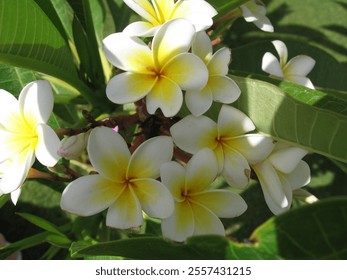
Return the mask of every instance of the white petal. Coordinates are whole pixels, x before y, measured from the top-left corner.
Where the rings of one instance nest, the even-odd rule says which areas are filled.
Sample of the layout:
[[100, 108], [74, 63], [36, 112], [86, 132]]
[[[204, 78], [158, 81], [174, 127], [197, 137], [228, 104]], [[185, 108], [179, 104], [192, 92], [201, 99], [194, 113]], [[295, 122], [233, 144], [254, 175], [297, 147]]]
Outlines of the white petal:
[[[197, 32], [205, 30], [212, 26], [213, 22], [211, 16], [205, 13], [193, 13], [185, 16], [185, 20], [186, 18], [194, 27], [196, 31]], [[188, 1], [183, 1], [186, 2]]]
[[102, 127], [98, 127], [93, 129], [89, 137], [87, 148], [90, 160], [94, 168], [103, 176], [113, 181], [120, 182], [124, 180], [128, 164], [130, 157], [130, 153], [127, 145], [123, 138], [119, 134], [114, 132], [111, 128]]
[[280, 64], [277, 58], [272, 54], [268, 52], [264, 54], [262, 61], [262, 70], [268, 73], [277, 77], [284, 78], [284, 75]]
[[0, 188], [3, 193], [10, 193], [16, 190], [22, 185], [26, 178], [28, 174], [29, 170], [33, 164], [35, 160], [34, 153], [31, 149], [26, 149], [19, 154], [15, 157], [11, 159], [11, 163], [7, 166], [3, 175], [0, 181]]
[[[153, 57], [157, 67], [163, 66], [171, 59], [178, 54], [187, 52], [190, 48], [193, 39], [195, 34], [195, 30], [193, 26], [188, 20], [182, 19], [177, 19], [167, 22], [160, 27], [153, 39], [152, 44]], [[176, 35], [179, 34], [179, 36]]]
[[198, 152], [191, 158], [187, 164], [186, 169], [186, 187], [188, 193], [197, 193], [203, 191], [208, 188], [209, 185], [213, 182], [217, 175], [218, 171], [218, 165], [216, 157], [212, 150], [208, 149], [209, 148], [204, 148]]
[[281, 186], [284, 193], [287, 201], [288, 201], [287, 205], [283, 207], [279, 205], [276, 201], [274, 201], [271, 195], [263, 189], [264, 197], [267, 204], [271, 212], [276, 215], [280, 215], [291, 207], [293, 194], [291, 189], [290, 186], [287, 181], [282, 178], [281, 179]]
[[245, 114], [239, 110], [231, 106], [223, 105], [220, 111], [218, 118], [218, 126], [219, 136], [227, 136], [227, 137], [240, 135], [255, 129], [255, 127], [251, 119]]
[[248, 163], [244, 156], [239, 153], [238, 151], [229, 149], [224, 149], [224, 166], [222, 171], [222, 175], [223, 175], [226, 181], [230, 186], [238, 188], [244, 188], [248, 185], [250, 173], [250, 168]]
[[195, 116], [200, 116], [206, 112], [211, 106], [213, 102], [213, 97], [209, 87], [207, 86], [200, 90], [192, 90], [186, 91], [185, 96], [185, 102], [187, 107], [191, 113]]
[[309, 165], [305, 162], [304, 161], [300, 161], [294, 170], [290, 173], [289, 174], [285, 174], [285, 178], [288, 182], [291, 187], [292, 190], [296, 190], [310, 183], [310, 178], [311, 180], [310, 173], [310, 169]]
[[[246, 5], [241, 5], [240, 7], [242, 11], [242, 15], [247, 22], [252, 22], [256, 20], [257, 20], [257, 18], [253, 13], [248, 7], [248, 5], [244, 4]], [[246, 3], [252, 2], [250, 1]]]
[[313, 68], [315, 64], [315, 60], [312, 58], [308, 56], [304, 55], [298, 55], [289, 60], [286, 66], [283, 70], [286, 76], [296, 75], [299, 76], [306, 76]]
[[149, 37], [154, 35], [158, 28], [158, 27], [153, 26], [151, 23], [142, 21], [138, 21], [130, 24], [123, 30], [123, 33], [130, 37], [135, 36], [145, 37]]
[[148, 67], [153, 66], [153, 62], [151, 50], [149, 48], [144, 42], [139, 39], [135, 37], [129, 37], [122, 33], [113, 33], [105, 38], [103, 41], [104, 47], [104, 52], [106, 57], [110, 63], [119, 68], [125, 71], [132, 71], [138, 73], [148, 73]]
[[217, 15], [217, 11], [206, 1], [202, 0], [184, 0], [186, 1], [181, 1], [179, 4], [177, 0], [175, 5], [178, 8], [175, 10], [174, 17], [184, 17], [190, 14], [198, 13], [198, 14], [202, 13], [207, 15], [211, 18]]
[[48, 120], [52, 112], [54, 103], [53, 94], [50, 84], [44, 80], [40, 80], [29, 83], [25, 86], [21, 92], [18, 99], [20, 108], [24, 115], [25, 119], [30, 120], [37, 124], [40, 123], [46, 123]]
[[156, 21], [155, 12], [153, 7], [149, 2], [148, 0], [123, 0], [126, 5], [138, 14], [147, 20], [147, 21], [154, 22]]
[[241, 153], [247, 160], [251, 164], [258, 162], [263, 160], [270, 154], [274, 147], [273, 140], [269, 137], [259, 134], [246, 134], [246, 135], [235, 137], [229, 140], [227, 144], [234, 149]]
[[257, 175], [259, 180], [267, 203], [271, 210], [271, 205], [275, 205], [273, 208], [277, 207], [282, 209], [288, 207], [289, 203], [286, 192], [282, 185], [282, 183], [277, 173], [268, 159], [262, 162], [252, 166]]
[[179, 111], [182, 105], [183, 101], [183, 94], [181, 88], [173, 81], [165, 77], [161, 77], [156, 83], [147, 96], [146, 101], [147, 110], [150, 114], [154, 114], [159, 107], [161, 109], [165, 117], [172, 117], [176, 115]]
[[14, 205], [16, 205], [18, 201], [19, 197], [21, 193], [21, 187], [19, 187], [19, 188], [12, 192], [11, 193], [11, 199]]
[[190, 115], [173, 125], [170, 129], [173, 140], [176, 145], [181, 149], [187, 152], [192, 154], [197, 152], [201, 149], [207, 147], [213, 149], [216, 147], [217, 127], [216, 123], [209, 118], [205, 116], [195, 117]]
[[211, 56], [213, 51], [211, 41], [209, 37], [204, 30], [196, 33], [196, 35], [192, 44], [192, 52], [205, 62], [209, 61], [210, 57]]
[[228, 74], [229, 70], [228, 66], [230, 62], [231, 58], [231, 53], [230, 49], [224, 47], [220, 49], [213, 55], [211, 59], [207, 65], [209, 73], [210, 76], [217, 75], [219, 75], [224, 76]]
[[307, 153], [307, 151], [301, 148], [292, 146], [287, 148], [281, 149], [275, 151], [270, 155], [269, 159], [274, 167], [278, 170], [284, 173], [291, 173], [297, 166], [301, 160]]
[[96, 174], [81, 177], [72, 182], [64, 189], [61, 200], [61, 208], [69, 212], [82, 216], [89, 216], [101, 212], [111, 205], [121, 194], [125, 185], [121, 185], [104, 178], [100, 175]]
[[203, 205], [211, 211], [217, 216], [221, 218], [230, 218], [237, 217], [244, 213], [247, 209], [247, 204], [240, 195], [228, 190], [216, 189], [218, 190], [212, 190], [208, 191], [195, 195], [192, 199], [202, 205]]
[[286, 46], [282, 41], [278, 40], [273, 40], [272, 43], [276, 50], [278, 54], [279, 55], [281, 68], [282, 68], [286, 65], [288, 58], [288, 51]]
[[253, 21], [253, 22], [257, 27], [263, 31], [268, 32], [274, 32], [274, 28], [270, 21], [266, 16], [261, 16], [259, 20]]
[[36, 158], [40, 161], [40, 163], [46, 166], [51, 167], [57, 163], [60, 158], [58, 154], [58, 150], [60, 145], [60, 141], [58, 137], [54, 131], [51, 127], [45, 124], [41, 124], [36, 127], [36, 129], [38, 136], [38, 142], [35, 151]]
[[136, 195], [131, 188], [127, 188], [117, 200], [109, 207], [106, 218], [106, 226], [122, 229], [135, 228], [141, 226], [143, 223], [143, 218], [141, 206]]
[[133, 102], [137, 101], [141, 99], [148, 94], [155, 84], [156, 80], [155, 76], [144, 74], [139, 74], [126, 72], [117, 75], [111, 78], [106, 88], [106, 94], [109, 100], [117, 104], [124, 104]]
[[8, 119], [10, 115], [15, 114], [15, 115], [19, 113], [18, 106], [18, 102], [16, 98], [10, 93], [4, 90], [0, 89], [0, 128], [3, 126], [7, 127], [6, 126], [7, 122], [8, 124]]
[[163, 163], [160, 168], [160, 173], [161, 181], [170, 191], [176, 200], [181, 200], [181, 190], [185, 190], [185, 177], [186, 171], [184, 167], [178, 163], [173, 161]]
[[208, 71], [205, 65], [201, 59], [195, 55], [190, 53], [184, 53], [176, 56], [166, 64], [162, 71], [163, 75], [167, 77], [176, 83], [184, 90], [190, 90], [199, 89], [203, 88], [206, 84], [208, 80]]
[[193, 211], [194, 219], [194, 235], [205, 235], [210, 234], [225, 235], [225, 232], [224, 227], [220, 220], [215, 214], [205, 207], [198, 204], [192, 203], [191, 206]]
[[142, 207], [143, 211], [151, 217], [163, 219], [171, 216], [174, 210], [174, 202], [173, 197], [170, 192], [163, 184], [156, 180], [152, 179], [135, 179], [130, 182], [134, 185], [133, 189]]
[[286, 78], [287, 80], [297, 84], [305, 86], [311, 89], [315, 89], [314, 85], [313, 84], [309, 78], [305, 77], [292, 75], [293, 76], [286, 76]]
[[220, 102], [226, 104], [232, 103], [238, 99], [241, 93], [241, 91], [237, 84], [230, 78], [226, 76], [212, 76], [209, 80], [208, 85], [213, 95], [214, 102], [215, 101]]
[[175, 203], [175, 209], [173, 214], [169, 218], [162, 220], [161, 228], [163, 236], [172, 240], [179, 242], [183, 242], [189, 237], [193, 235], [194, 229], [194, 219], [192, 210], [189, 203]]
[[164, 163], [170, 161], [173, 155], [173, 143], [170, 137], [166, 136], [157, 136], [146, 141], [139, 146], [132, 155], [130, 160], [129, 165], [127, 172], [127, 178], [158, 178], [160, 174], [160, 166]]

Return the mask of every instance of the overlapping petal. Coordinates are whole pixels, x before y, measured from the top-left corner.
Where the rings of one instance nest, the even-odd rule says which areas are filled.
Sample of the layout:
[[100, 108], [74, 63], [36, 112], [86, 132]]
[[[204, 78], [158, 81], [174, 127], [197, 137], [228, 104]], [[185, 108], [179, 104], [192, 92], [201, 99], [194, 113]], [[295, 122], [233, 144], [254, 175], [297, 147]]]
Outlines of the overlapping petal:
[[219, 75], [223, 76], [227, 75], [229, 70], [228, 65], [231, 59], [231, 53], [230, 49], [226, 48], [221, 48], [214, 54], [210, 60], [207, 65], [210, 77], [211, 76], [215, 75]]
[[278, 60], [272, 53], [266, 52], [263, 57], [262, 60], [262, 70], [272, 75], [277, 77], [284, 78], [284, 74], [279, 61]]
[[299, 55], [294, 57], [286, 64], [286, 65], [284, 69], [285, 73], [290, 76], [293, 75], [302, 76], [306, 76], [313, 68], [315, 64], [315, 60], [312, 58], [308, 56], [304, 55]]
[[291, 173], [297, 166], [301, 160], [307, 153], [307, 151], [301, 148], [292, 146], [285, 146], [284, 148], [276, 150], [269, 156], [269, 159], [273, 166], [278, 170], [284, 173]]
[[216, 101], [226, 104], [232, 103], [238, 99], [241, 93], [241, 91], [237, 84], [230, 78], [226, 76], [210, 76], [208, 83], [208, 86], [210, 90], [213, 94], [213, 99]]
[[282, 69], [284, 68], [287, 63], [288, 57], [288, 50], [286, 46], [282, 41], [278, 40], [273, 40], [272, 43], [276, 50], [279, 56], [280, 61], [280, 65]]
[[125, 4], [141, 16], [148, 21], [153, 23], [157, 22], [156, 17], [156, 13], [153, 6], [152, 6], [148, 0], [123, 0]]
[[8, 123], [12, 123], [11, 118], [12, 120], [13, 116], [19, 113], [18, 108], [18, 102], [16, 98], [10, 93], [4, 90], [0, 89], [0, 129], [3, 128], [11, 129], [11, 127], [8, 127]]
[[204, 30], [196, 33], [195, 37], [192, 44], [192, 52], [196, 55], [207, 64], [210, 60], [212, 56], [213, 48], [212, 50], [212, 45], [209, 37]]
[[184, 167], [178, 163], [173, 161], [169, 162], [167, 162], [161, 165], [160, 170], [160, 175], [162, 183], [168, 188], [174, 197], [176, 201], [180, 201], [182, 200], [181, 195], [181, 190], [185, 190], [185, 177], [186, 171]]
[[201, 90], [190, 90], [186, 91], [185, 96], [185, 102], [187, 107], [191, 113], [195, 116], [200, 116], [206, 112], [211, 106], [213, 102], [213, 95], [211, 91], [209, 86], [207, 85]]
[[154, 36], [159, 27], [160, 26], [154, 26], [152, 23], [143, 21], [138, 21], [130, 24], [123, 30], [123, 33], [130, 37], [135, 36], [140, 36], [147, 37]]
[[304, 161], [300, 161], [292, 172], [288, 174], [285, 174], [285, 177], [291, 187], [292, 190], [296, 190], [310, 183], [311, 178], [310, 173], [310, 169], [309, 165], [305, 162]]

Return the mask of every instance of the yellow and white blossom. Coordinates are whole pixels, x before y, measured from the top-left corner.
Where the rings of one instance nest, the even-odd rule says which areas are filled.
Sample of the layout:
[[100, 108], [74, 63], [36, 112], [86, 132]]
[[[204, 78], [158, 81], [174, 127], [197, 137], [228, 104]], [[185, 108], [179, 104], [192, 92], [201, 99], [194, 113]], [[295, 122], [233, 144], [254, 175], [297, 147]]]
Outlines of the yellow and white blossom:
[[62, 209], [81, 216], [90, 216], [107, 209], [106, 224], [111, 227], [124, 229], [142, 226], [143, 220], [142, 210], [150, 216], [157, 218], [166, 218], [172, 214], [174, 205], [172, 196], [166, 187], [160, 182], [156, 180], [160, 174], [160, 165], [171, 160], [173, 153], [173, 144], [171, 138], [166, 136], [159, 136], [148, 140], [139, 146], [131, 156], [125, 140], [110, 128], [102, 127], [97, 127], [90, 133], [87, 149], [91, 163], [98, 174], [83, 176], [72, 182], [66, 187], [62, 195], [61, 204]]
[[5, 194], [8, 193], [14, 193], [12, 198], [15, 204], [20, 193], [20, 188], [36, 158], [42, 164], [46, 166], [51, 167], [55, 165], [59, 159], [57, 152], [59, 145], [59, 138], [51, 127], [46, 124], [53, 110], [53, 94], [49, 82], [41, 80], [30, 83], [24, 87], [19, 96], [18, 100], [10, 93], [4, 90], [0, 90], [0, 164], [4, 167], [0, 185], [0, 191]]
[[302, 85], [312, 89], [315, 89], [310, 79], [306, 77], [313, 68], [315, 64], [315, 60], [309, 56], [305, 55], [299, 55], [294, 57], [288, 61], [288, 51], [286, 45], [282, 41], [278, 40], [271, 41], [279, 56], [279, 60], [270, 52], [265, 53], [262, 60], [262, 70], [268, 73], [273, 77], [282, 79]]
[[205, 116], [196, 117], [192, 115], [186, 117], [172, 126], [170, 130], [174, 142], [180, 149], [193, 154], [206, 147], [214, 151], [217, 158], [218, 165], [218, 169], [230, 186], [235, 187], [244, 188], [248, 183], [250, 175], [250, 168], [249, 163], [256, 163], [266, 158], [273, 148], [272, 139], [260, 134], [245, 134], [248, 132], [253, 131], [255, 127], [251, 119], [239, 110], [227, 105], [223, 105], [219, 114], [217, 123]]
[[264, 5], [261, 1], [257, 0], [252, 0], [240, 6], [244, 18], [247, 22], [251, 22], [255, 24], [257, 27], [263, 31], [269, 32], [273, 32], [275, 30], [274, 29], [270, 21], [266, 16], [266, 9]]
[[290, 208], [292, 201], [293, 192], [306, 185], [310, 182], [310, 169], [307, 163], [301, 160], [307, 153], [307, 151], [298, 147], [291, 146], [281, 143], [277, 143], [272, 153], [263, 161], [251, 165], [257, 175], [261, 185], [266, 202], [270, 210], [276, 215], [280, 214]]
[[62, 157], [69, 160], [78, 158], [83, 152], [87, 146], [89, 135], [91, 130], [87, 131], [89, 132], [82, 133], [65, 138], [61, 140], [59, 149], [58, 150], [58, 154]]
[[220, 102], [226, 104], [232, 103], [237, 100], [241, 93], [240, 89], [232, 79], [226, 76], [228, 73], [228, 65], [231, 59], [231, 53], [230, 49], [224, 47], [220, 49], [213, 55], [213, 51], [211, 41], [205, 30], [197, 33], [192, 45], [192, 52], [201, 58], [206, 65], [209, 72], [209, 78], [205, 87], [199, 90], [187, 90], [185, 94], [185, 101], [188, 108], [193, 115], [199, 116], [205, 113], [210, 107], [214, 101]]
[[173, 214], [169, 217], [162, 220], [162, 230], [163, 236], [172, 240], [180, 242], [184, 241], [189, 237], [195, 235], [213, 234], [224, 235], [225, 233], [223, 225], [219, 218], [231, 218], [239, 216], [248, 208], [241, 196], [229, 190], [223, 189], [209, 189], [209, 185], [213, 182], [218, 173], [218, 166], [216, 158], [213, 152], [209, 149], [205, 148], [196, 153], [189, 161], [185, 167], [176, 162], [169, 162], [162, 165], [160, 173], [162, 182], [170, 189], [175, 201], [175, 206]]
[[108, 60], [115, 66], [127, 72], [125, 72], [117, 75], [110, 80], [106, 89], [107, 97], [113, 102], [119, 104], [134, 102], [146, 97], [146, 101], [147, 109], [150, 114], [154, 114], [159, 107], [166, 117], [173, 117], [180, 109], [183, 102], [183, 97], [182, 90], [195, 90], [204, 87], [208, 79], [208, 72], [206, 67], [199, 57], [193, 54], [188, 52], [195, 34], [195, 30], [192, 24], [184, 19], [177, 19], [169, 22], [160, 27], [153, 40], [151, 49], [143, 42], [136, 38], [131, 38], [122, 33], [116, 33], [110, 35], [104, 39], [105, 53]]
[[171, 20], [179, 18], [184, 18], [191, 22], [197, 31], [205, 30], [213, 25], [212, 19], [218, 12], [207, 2], [203, 0], [150, 0], [152, 1], [144, 0], [123, 0], [129, 7], [145, 19], [147, 21], [139, 21], [132, 23], [125, 28], [123, 32], [130, 36], [153, 36], [160, 26]]

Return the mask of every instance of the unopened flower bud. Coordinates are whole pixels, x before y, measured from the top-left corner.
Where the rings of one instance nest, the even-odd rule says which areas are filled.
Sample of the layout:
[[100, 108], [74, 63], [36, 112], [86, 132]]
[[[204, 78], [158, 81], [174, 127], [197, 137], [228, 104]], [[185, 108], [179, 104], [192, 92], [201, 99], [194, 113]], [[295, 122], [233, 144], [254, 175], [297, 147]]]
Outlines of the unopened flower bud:
[[58, 154], [62, 157], [69, 160], [78, 158], [81, 155], [85, 148], [86, 148], [90, 131], [87, 131], [89, 132], [77, 134], [67, 138], [62, 139], [59, 150], [58, 149]]

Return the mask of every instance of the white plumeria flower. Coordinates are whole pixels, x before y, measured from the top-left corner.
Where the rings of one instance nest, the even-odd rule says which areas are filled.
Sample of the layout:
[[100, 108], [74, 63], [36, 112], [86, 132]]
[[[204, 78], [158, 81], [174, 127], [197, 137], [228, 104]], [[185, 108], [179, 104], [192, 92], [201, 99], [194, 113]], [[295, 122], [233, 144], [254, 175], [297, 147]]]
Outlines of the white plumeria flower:
[[261, 1], [253, 0], [252, 0], [240, 6], [244, 18], [247, 22], [251, 22], [255, 24], [257, 27], [263, 31], [269, 32], [273, 32], [275, 30], [274, 29], [270, 21], [266, 16], [266, 9]]
[[44, 165], [50, 167], [54, 166], [59, 159], [57, 152], [60, 140], [52, 128], [46, 124], [52, 112], [54, 103], [52, 90], [48, 82], [41, 80], [30, 83], [24, 87], [19, 96], [18, 100], [10, 93], [4, 90], [0, 90], [0, 163], [7, 165], [0, 181], [0, 189], [2, 193], [14, 193], [12, 197], [14, 203], [16, 203], [20, 192], [20, 188], [36, 158]]
[[208, 78], [208, 71], [205, 65], [201, 59], [195, 55], [188, 52], [195, 34], [195, 29], [186, 19], [176, 19], [164, 24], [158, 31], [153, 40], [151, 49], [139, 39], [131, 38], [122, 33], [117, 33], [109, 35], [104, 41], [106, 57], [112, 64], [126, 72], [117, 75], [110, 80], [106, 89], [107, 97], [113, 102], [119, 104], [123, 104], [137, 101], [146, 96], [147, 109], [150, 114], [154, 114], [159, 107], [166, 117], [173, 117], [180, 109], [183, 102], [183, 98], [182, 89], [187, 90], [200, 89], [206, 85]]
[[241, 196], [229, 190], [223, 189], [209, 189], [209, 185], [213, 182], [217, 175], [218, 171], [218, 166], [216, 158], [213, 152], [209, 149], [205, 148], [194, 155], [184, 167], [176, 162], [169, 162], [162, 165], [160, 173], [162, 182], [168, 187], [175, 199], [175, 208], [173, 214], [162, 222], [162, 232], [164, 237], [180, 242], [191, 236], [196, 235], [212, 234], [225, 235], [225, 231], [222, 223], [219, 218], [231, 218], [239, 216], [248, 208]]
[[215, 101], [227, 104], [231, 103], [237, 100], [241, 93], [240, 89], [232, 79], [226, 76], [228, 73], [228, 65], [231, 59], [231, 53], [230, 49], [224, 47], [220, 49], [213, 55], [212, 45], [209, 37], [204, 30], [197, 33], [192, 45], [192, 52], [201, 58], [206, 65], [209, 72], [209, 78], [205, 88], [198, 90], [187, 90], [185, 96], [186, 105], [193, 115], [199, 116], [206, 112], [211, 106], [213, 101]]
[[302, 85], [312, 89], [315, 89], [310, 79], [305, 76], [313, 69], [315, 64], [315, 60], [307, 55], [299, 55], [294, 57], [288, 61], [288, 51], [286, 46], [283, 42], [279, 40], [272, 41], [272, 42], [279, 56], [279, 60], [271, 53], [268, 52], [264, 54], [262, 61], [262, 70], [270, 74], [271, 76], [282, 79]]
[[212, 18], [218, 13], [210, 4], [203, 0], [180, 0], [176, 1], [172, 0], [151, 0], [150, 2], [147, 0], [123, 0], [129, 7], [145, 19], [147, 21], [141, 21], [135, 22], [127, 26], [123, 31], [130, 36], [153, 36], [160, 26], [168, 21], [179, 18], [184, 18], [190, 21], [194, 26], [197, 31], [205, 30], [213, 24]]
[[205, 116], [196, 117], [192, 115], [186, 117], [172, 126], [170, 130], [175, 144], [181, 149], [189, 153], [193, 154], [206, 147], [214, 151], [218, 162], [218, 170], [224, 177], [230, 186], [235, 187], [243, 188], [247, 186], [250, 175], [250, 168], [249, 163], [256, 163], [266, 158], [273, 148], [272, 140], [268, 137], [258, 134], [244, 134], [255, 129], [253, 122], [242, 112], [230, 106], [223, 105], [219, 114], [217, 123]]
[[83, 133], [82, 133], [68, 137], [61, 140], [59, 149], [58, 150], [58, 154], [62, 157], [69, 160], [78, 158], [83, 152], [87, 146], [88, 140], [91, 130], [87, 131], [89, 132]]
[[277, 143], [272, 153], [264, 161], [251, 165], [257, 175], [261, 185], [266, 202], [270, 210], [276, 215], [280, 214], [290, 208], [292, 201], [293, 191], [294, 191], [306, 185], [310, 182], [310, 169], [307, 163], [301, 160], [307, 153], [307, 151], [298, 147], [291, 146], [281, 143]]
[[159, 136], [148, 140], [139, 146], [131, 156], [127, 144], [121, 136], [110, 128], [102, 127], [97, 127], [90, 133], [87, 149], [91, 163], [99, 174], [90, 175], [79, 178], [68, 185], [62, 194], [61, 205], [62, 209], [81, 216], [91, 216], [108, 208], [106, 224], [111, 227], [124, 229], [142, 226], [143, 220], [142, 210], [150, 216], [157, 218], [166, 218], [172, 214], [174, 205], [172, 195], [164, 185], [155, 179], [160, 176], [160, 165], [171, 160], [173, 153], [173, 144], [171, 138], [166, 136]]

